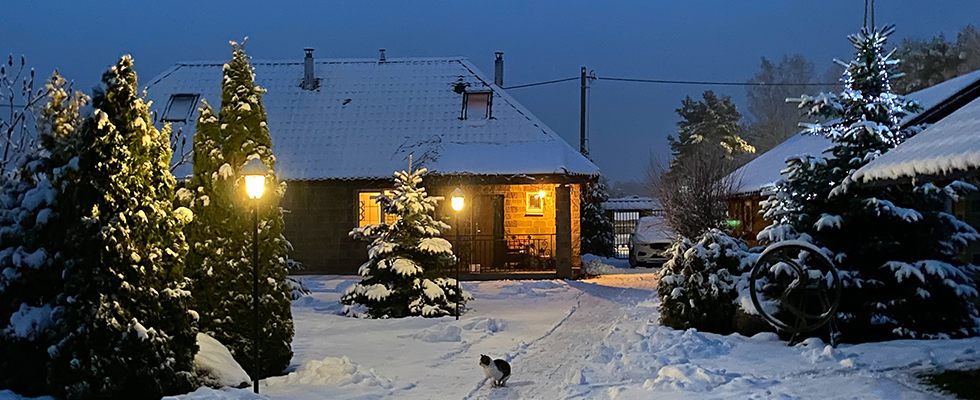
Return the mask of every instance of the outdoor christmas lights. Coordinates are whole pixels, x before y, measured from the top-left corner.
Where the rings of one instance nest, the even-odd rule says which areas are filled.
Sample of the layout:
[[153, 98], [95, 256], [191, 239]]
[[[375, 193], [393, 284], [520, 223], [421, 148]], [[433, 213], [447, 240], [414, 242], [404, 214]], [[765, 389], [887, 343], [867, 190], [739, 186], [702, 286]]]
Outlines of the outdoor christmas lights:
[[265, 178], [269, 172], [267, 168], [258, 157], [252, 157], [242, 169], [241, 173], [244, 178], [248, 197], [253, 200], [253, 307], [255, 323], [253, 340], [254, 358], [253, 390], [257, 395], [259, 391], [260, 365], [259, 352], [260, 325], [259, 318], [259, 270], [258, 249], [259, 245], [258, 236], [258, 202], [264, 192]]

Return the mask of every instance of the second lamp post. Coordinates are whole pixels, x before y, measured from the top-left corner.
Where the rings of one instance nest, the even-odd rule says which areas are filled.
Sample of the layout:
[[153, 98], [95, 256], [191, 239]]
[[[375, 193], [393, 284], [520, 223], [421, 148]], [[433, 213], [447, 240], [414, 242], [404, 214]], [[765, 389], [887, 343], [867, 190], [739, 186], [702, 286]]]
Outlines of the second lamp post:
[[[453, 227], [455, 231], [456, 237], [454, 253], [458, 252], [461, 247], [460, 244], [460, 238], [459, 215], [464, 206], [464, 194], [461, 189], [457, 187], [451, 194], [451, 205], [455, 213], [455, 226]], [[455, 274], [456, 286], [456, 320], [458, 320], [461, 312], [460, 310], [461, 288], [459, 277], [461, 261], [458, 255], [456, 257], [456, 269]]]
[[252, 157], [240, 171], [245, 180], [246, 192], [252, 203], [253, 225], [253, 293], [254, 331], [253, 344], [254, 354], [253, 387], [254, 393], [259, 394], [259, 389], [260, 368], [259, 353], [260, 323], [259, 318], [259, 268], [258, 211], [259, 201], [263, 194], [266, 176], [269, 172], [267, 168], [258, 157]]

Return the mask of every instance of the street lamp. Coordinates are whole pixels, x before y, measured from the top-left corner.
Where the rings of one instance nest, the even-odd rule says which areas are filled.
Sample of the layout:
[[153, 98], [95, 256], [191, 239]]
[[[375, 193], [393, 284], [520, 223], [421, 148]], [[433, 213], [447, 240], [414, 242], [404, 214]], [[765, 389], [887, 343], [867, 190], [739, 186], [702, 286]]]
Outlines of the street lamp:
[[254, 393], [259, 394], [259, 381], [260, 373], [259, 350], [260, 325], [259, 320], [259, 271], [258, 256], [259, 252], [258, 231], [258, 204], [264, 190], [266, 176], [269, 172], [267, 168], [258, 157], [252, 157], [242, 169], [241, 173], [244, 178], [248, 197], [252, 200], [253, 218], [253, 295], [254, 329], [253, 343], [254, 355], [254, 370], [253, 387]]
[[[457, 252], [460, 246], [460, 238], [459, 215], [464, 205], [464, 192], [458, 187], [451, 193], [451, 205], [455, 213], [455, 220], [454, 227], [456, 231], [456, 240]], [[456, 281], [457, 285], [456, 296], [456, 320], [459, 320], [460, 310], [461, 286], [459, 281], [460, 265], [461, 263], [458, 255], [456, 258]]]

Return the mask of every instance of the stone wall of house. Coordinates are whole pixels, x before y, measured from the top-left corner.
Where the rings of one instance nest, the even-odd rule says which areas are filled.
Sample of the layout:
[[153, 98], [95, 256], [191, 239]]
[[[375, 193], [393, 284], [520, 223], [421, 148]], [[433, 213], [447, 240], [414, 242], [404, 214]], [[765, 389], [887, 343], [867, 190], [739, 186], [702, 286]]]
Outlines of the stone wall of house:
[[[504, 195], [504, 233], [506, 237], [523, 234], [541, 234], [552, 235], [556, 233], [555, 196], [556, 183], [547, 184], [516, 184], [466, 185], [438, 187], [428, 190], [429, 194], [443, 196], [448, 199], [453, 190], [458, 186], [467, 196], [492, 195]], [[572, 250], [573, 267], [581, 267], [580, 212], [580, 184], [571, 184], [572, 188], [571, 192]], [[532, 215], [527, 213], [527, 193], [538, 193], [540, 190], [546, 193], [543, 210], [540, 215]], [[461, 216], [464, 232], [469, 231], [465, 225], [470, 223], [471, 216], [464, 211]], [[442, 215], [452, 216], [452, 211], [448, 209], [447, 200], [440, 211]], [[446, 218], [447, 222], [452, 224], [452, 220]]]

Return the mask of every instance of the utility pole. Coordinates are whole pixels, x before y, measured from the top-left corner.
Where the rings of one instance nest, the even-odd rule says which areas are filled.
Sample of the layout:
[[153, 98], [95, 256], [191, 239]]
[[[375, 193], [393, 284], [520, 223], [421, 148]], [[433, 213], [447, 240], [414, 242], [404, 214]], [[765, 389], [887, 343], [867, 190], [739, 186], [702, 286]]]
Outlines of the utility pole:
[[586, 142], [586, 97], [587, 85], [586, 66], [581, 66], [581, 98], [580, 121], [580, 151], [583, 155], [587, 155]]

